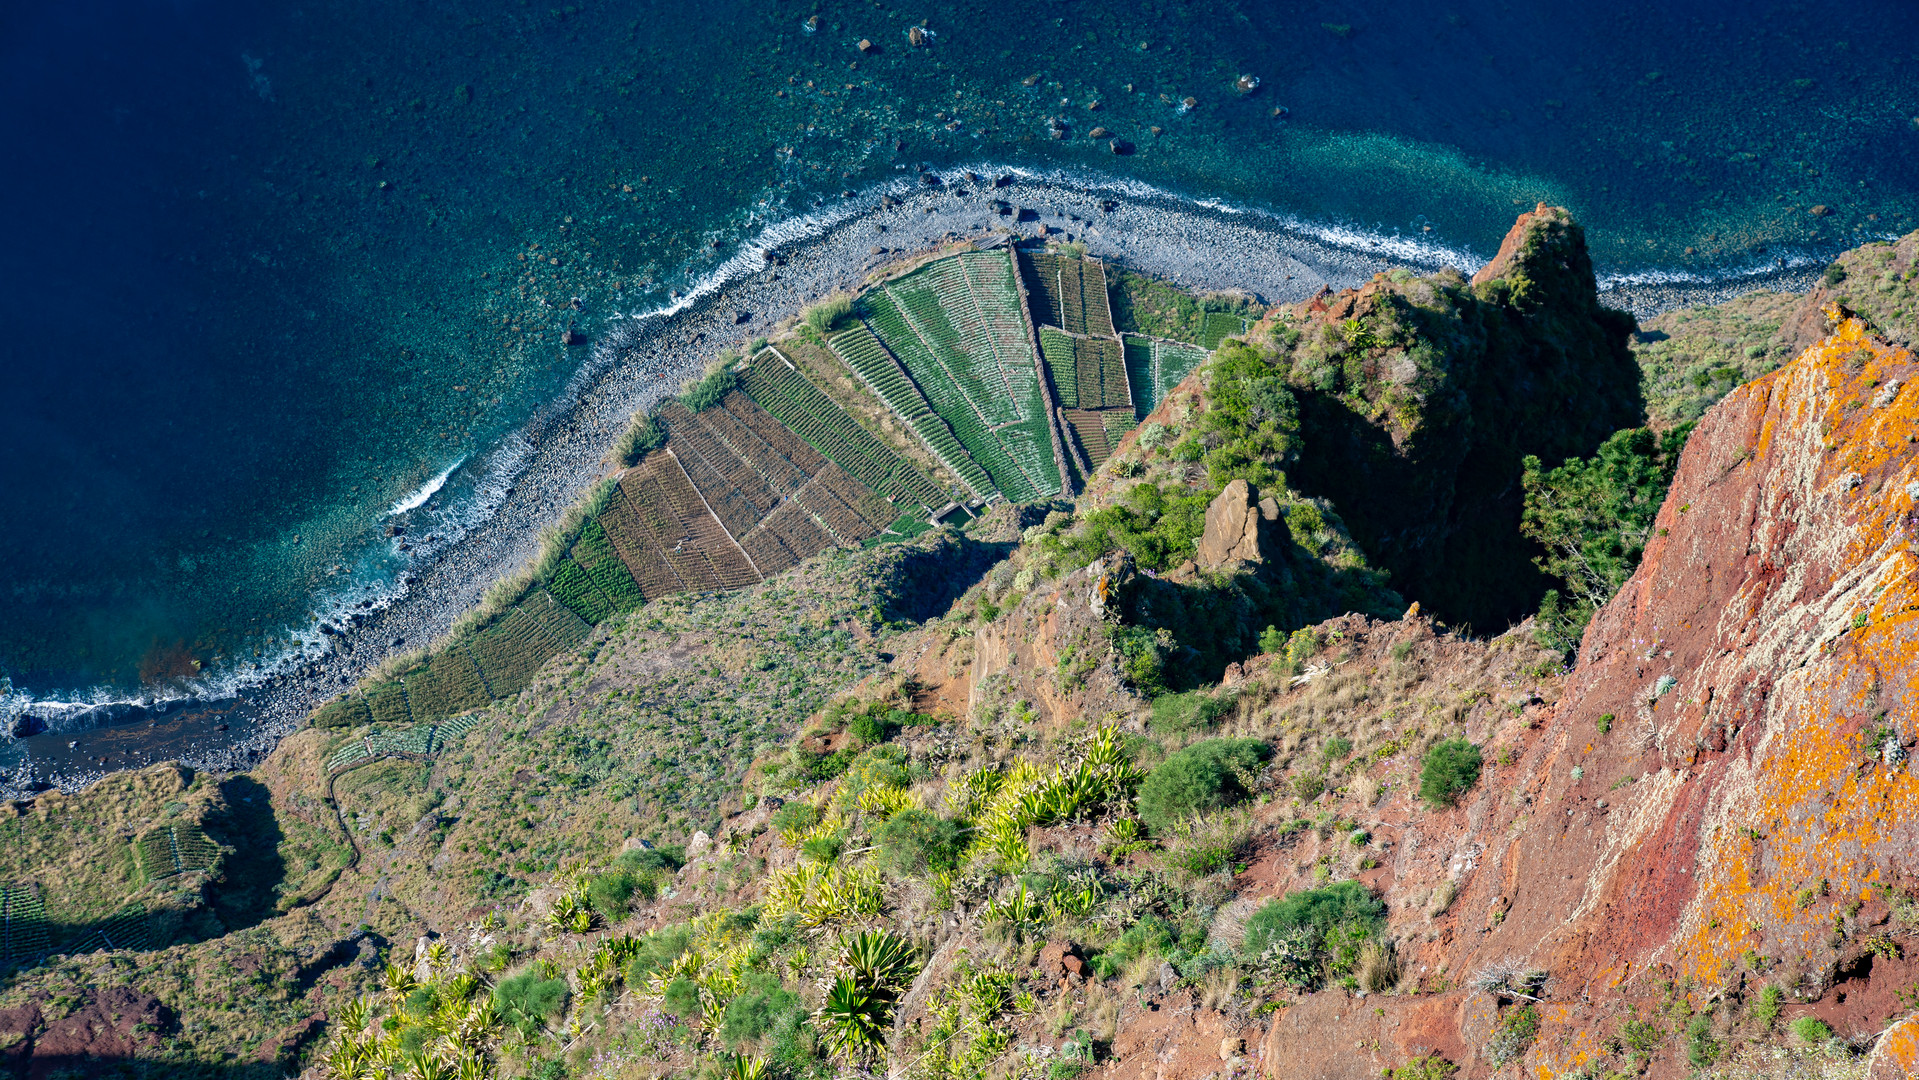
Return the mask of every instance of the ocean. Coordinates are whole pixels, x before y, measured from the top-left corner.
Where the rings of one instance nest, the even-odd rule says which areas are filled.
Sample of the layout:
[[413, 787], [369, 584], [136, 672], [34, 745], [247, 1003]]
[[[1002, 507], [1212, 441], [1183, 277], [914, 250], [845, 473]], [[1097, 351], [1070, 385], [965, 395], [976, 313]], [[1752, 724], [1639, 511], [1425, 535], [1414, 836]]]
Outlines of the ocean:
[[1845, 5], [1029, 3], [990, 4], [505, 2], [245, 4], [216, 0], [24, 0], [0, 10], [0, 138], [12, 149], [0, 186], [9, 239], [0, 260], [0, 713], [42, 704], [219, 695], [293, 663], [325, 615], [393, 596], [419, 550], [453, 539], [496, 506], [521, 426], [576, 374], [608, 318], [672, 306], [767, 226], [809, 216], [916, 169], [965, 162], [1110, 176], [1213, 205], [1259, 209], [1351, 236], [1488, 258], [1516, 214], [1542, 200], [1569, 206], [1586, 226], [1601, 273], [1624, 280], [1733, 277], [1919, 226], [1919, 7], [1889, 0]]

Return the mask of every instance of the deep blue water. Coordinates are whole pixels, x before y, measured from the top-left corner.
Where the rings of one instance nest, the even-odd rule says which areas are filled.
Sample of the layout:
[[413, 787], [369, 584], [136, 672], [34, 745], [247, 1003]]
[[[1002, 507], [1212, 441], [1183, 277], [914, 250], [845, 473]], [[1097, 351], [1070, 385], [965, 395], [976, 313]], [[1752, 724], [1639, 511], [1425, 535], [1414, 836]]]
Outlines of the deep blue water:
[[[271, 656], [325, 591], [394, 571], [374, 533], [384, 508], [515, 427], [583, 358], [557, 342], [577, 294], [595, 311], [647, 303], [715, 265], [735, 237], [914, 163], [987, 160], [1105, 170], [1169, 188], [1491, 253], [1515, 212], [1544, 198], [1575, 209], [1605, 269], [1719, 272], [1788, 250], [1831, 251], [1872, 233], [1909, 231], [1919, 210], [1919, 6], [1891, 0], [1844, 4], [1545, 4], [923, 3], [330, 2], [296, 6], [210, 1], [24, 0], [0, 8], [0, 217], [0, 670], [16, 691], [45, 696], [137, 687]], [[1136, 146], [1123, 158], [1087, 135], [1098, 125]], [[916, 50], [904, 35], [921, 18], [935, 38]]]

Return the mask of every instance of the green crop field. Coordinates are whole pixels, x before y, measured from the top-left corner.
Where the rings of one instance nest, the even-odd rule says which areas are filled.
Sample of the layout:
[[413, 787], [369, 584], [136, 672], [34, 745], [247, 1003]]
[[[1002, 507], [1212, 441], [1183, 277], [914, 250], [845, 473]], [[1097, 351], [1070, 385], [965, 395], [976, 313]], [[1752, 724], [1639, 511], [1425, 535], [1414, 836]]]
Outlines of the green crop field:
[[931, 262], [862, 296], [869, 326], [1001, 493], [1012, 501], [1029, 501], [1061, 490], [1039, 378], [1038, 363], [1019, 302], [1013, 261], [1007, 252], [966, 252]]
[[372, 723], [387, 725], [405, 724], [413, 721], [402, 684], [396, 681], [379, 684], [368, 688], [364, 691]]
[[585, 524], [571, 552], [571, 558], [584, 569], [616, 612], [633, 610], [641, 605], [645, 599], [631, 573], [620, 560], [598, 519], [592, 519]]
[[432, 655], [425, 669], [416, 671], [406, 677], [405, 686], [408, 703], [416, 721], [430, 720], [489, 703], [492, 698], [478, 668], [463, 645], [455, 645]]
[[940, 462], [953, 472], [977, 498], [993, 493], [993, 482], [955, 435], [952, 425], [935, 411], [924, 395], [871, 329], [865, 325], [859, 325], [830, 339], [829, 344], [835, 353], [854, 370], [874, 393], [909, 424]]
[[561, 559], [547, 586], [558, 600], [589, 623], [598, 623], [615, 612], [614, 605], [608, 600], [588, 573], [570, 558]]
[[861, 426], [782, 357], [769, 348], [757, 355], [742, 379], [742, 387], [756, 403], [857, 480], [898, 505], [936, 508], [947, 501], [932, 481]]
[[1193, 370], [1201, 364], [1209, 354], [1208, 350], [1180, 342], [1131, 335], [1124, 338], [1126, 372], [1131, 385], [1135, 418], [1142, 420]]
[[11, 884], [0, 885], [0, 944], [0, 963], [12, 965], [34, 960], [45, 954], [50, 944], [43, 900], [37, 888], [31, 885]]

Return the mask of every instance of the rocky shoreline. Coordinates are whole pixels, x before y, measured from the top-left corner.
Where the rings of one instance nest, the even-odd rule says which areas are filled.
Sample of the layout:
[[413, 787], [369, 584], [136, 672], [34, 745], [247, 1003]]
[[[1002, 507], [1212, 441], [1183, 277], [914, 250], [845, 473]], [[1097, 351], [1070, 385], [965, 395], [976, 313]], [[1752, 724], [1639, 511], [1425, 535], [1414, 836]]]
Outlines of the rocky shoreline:
[[[569, 386], [521, 429], [513, 467], [497, 476], [499, 506], [455, 541], [422, 544], [406, 590], [389, 604], [332, 625], [325, 652], [230, 699], [143, 711], [130, 724], [122, 713], [80, 730], [21, 733], [14, 743], [23, 760], [0, 779], [0, 794], [20, 799], [47, 787], [78, 790], [113, 772], [165, 760], [219, 772], [255, 766], [317, 704], [354, 682], [392, 650], [422, 646], [445, 633], [493, 582], [516, 571], [537, 553], [540, 532], [604, 473], [604, 453], [634, 413], [675, 392], [722, 348], [766, 336], [812, 301], [859, 286], [869, 274], [893, 262], [946, 244], [1000, 236], [1078, 241], [1094, 256], [1200, 291], [1247, 290], [1272, 303], [1302, 300], [1325, 287], [1348, 288], [1394, 266], [1426, 272], [1456, 258], [1428, 245], [1315, 230], [1272, 215], [1194, 203], [1157, 192], [1105, 187], [1085, 180], [979, 168], [910, 175], [765, 231], [667, 313], [608, 318], [601, 324], [593, 354]], [[1809, 287], [1819, 266], [1781, 268], [1774, 272], [1717, 282], [1631, 283], [1607, 292], [1606, 301], [1644, 318], [1675, 307], [1721, 301], [1757, 288], [1799, 290]]]

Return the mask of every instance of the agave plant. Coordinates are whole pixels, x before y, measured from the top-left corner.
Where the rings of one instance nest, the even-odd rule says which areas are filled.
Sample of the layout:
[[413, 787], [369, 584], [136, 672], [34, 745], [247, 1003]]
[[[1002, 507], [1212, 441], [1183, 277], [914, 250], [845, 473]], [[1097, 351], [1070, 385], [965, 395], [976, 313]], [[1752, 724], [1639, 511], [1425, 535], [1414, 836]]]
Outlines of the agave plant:
[[454, 1067], [455, 1080], [490, 1080], [491, 1069], [486, 1058], [476, 1054], [462, 1054], [455, 1060]]
[[885, 1051], [884, 1036], [891, 1004], [875, 992], [874, 988], [863, 985], [851, 975], [841, 975], [830, 985], [816, 1019], [829, 1053], [846, 1059], [865, 1061]]
[[918, 970], [917, 949], [905, 939], [888, 933], [867, 931], [842, 940], [839, 965], [859, 982], [886, 994], [899, 992]]
[[479, 986], [478, 978], [469, 973], [462, 972], [442, 983], [440, 994], [443, 1000], [463, 1003], [473, 996]]
[[757, 1057], [749, 1058], [737, 1054], [732, 1056], [724, 1074], [726, 1080], [765, 1080], [768, 1076], [768, 1067], [764, 1058]]
[[360, 1080], [368, 1075], [371, 1055], [365, 1043], [347, 1034], [334, 1039], [322, 1055], [322, 1063], [335, 1080]]
[[1105, 831], [1110, 839], [1119, 843], [1132, 843], [1140, 841], [1144, 835], [1144, 828], [1137, 818], [1122, 818], [1108, 823]]
[[398, 1007], [418, 986], [412, 971], [397, 964], [389, 963], [382, 969], [381, 984], [392, 1006]]
[[1097, 902], [1098, 894], [1095, 886], [1090, 884], [1077, 891], [1069, 891], [1065, 889], [1056, 889], [1046, 900], [1044, 904], [1047, 921], [1056, 922], [1066, 917], [1084, 918], [1091, 914]]
[[1004, 924], [1013, 935], [1022, 935], [1039, 928], [1042, 916], [1041, 905], [1029, 901], [1026, 883], [1021, 882], [1016, 892], [1004, 900], [988, 902], [982, 913], [986, 922]]
[[362, 996], [351, 1000], [341, 1008], [339, 1019], [340, 1030], [345, 1033], [356, 1033], [364, 1029], [372, 1014], [373, 1003], [369, 998]]
[[495, 1011], [491, 996], [482, 996], [468, 1007], [450, 1026], [448, 1038], [465, 1052], [471, 1054], [480, 1052], [500, 1034], [501, 1024]]
[[448, 1062], [436, 1054], [424, 1053], [416, 1053], [408, 1056], [406, 1074], [409, 1080], [454, 1080], [454, 1069]]
[[592, 930], [593, 910], [570, 891], [555, 899], [546, 921], [551, 929], [562, 932], [584, 933]]
[[425, 952], [425, 957], [430, 969], [434, 971], [444, 970], [448, 965], [452, 957], [451, 947], [442, 939], [429, 944]]
[[882, 822], [903, 811], [917, 806], [917, 802], [905, 786], [877, 785], [861, 792], [858, 798], [858, 806], [861, 811], [877, 821]]

